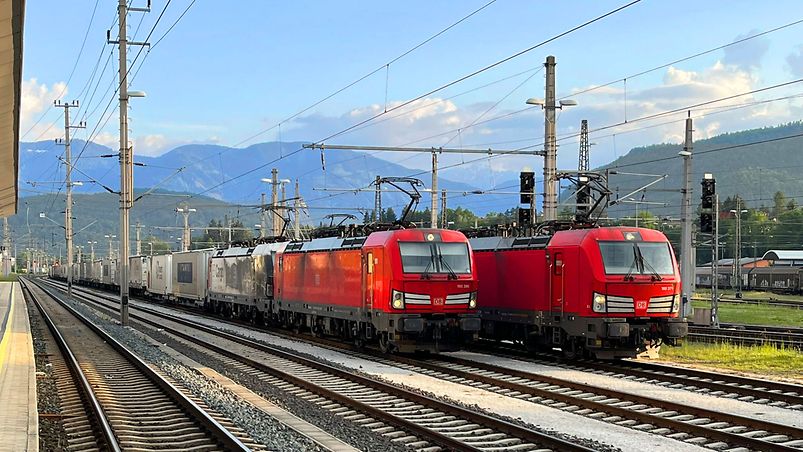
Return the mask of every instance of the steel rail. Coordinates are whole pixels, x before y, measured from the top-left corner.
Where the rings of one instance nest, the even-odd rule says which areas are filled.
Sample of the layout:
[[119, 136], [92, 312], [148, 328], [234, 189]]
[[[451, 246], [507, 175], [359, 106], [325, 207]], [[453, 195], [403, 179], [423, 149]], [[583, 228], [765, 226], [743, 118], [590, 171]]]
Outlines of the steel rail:
[[67, 303], [59, 296], [51, 292], [49, 288], [44, 287], [38, 282], [31, 282], [43, 291], [83, 323], [130, 362], [134, 366], [151, 380], [207, 431], [212, 434], [219, 444], [229, 451], [250, 451], [250, 449], [204, 410], [172, 384], [166, 380], [146, 363], [122, 344]]
[[[397, 387], [393, 385], [349, 372], [338, 368], [287, 352], [283, 350], [159, 311], [139, 306], [133, 306], [136, 310], [168, 320], [279, 357], [394, 396], [450, 414], [519, 439], [561, 451], [591, 451], [591, 449], [542, 433], [519, 426], [513, 423]], [[248, 358], [189, 334], [182, 332], [156, 321], [131, 313], [131, 318], [155, 327], [232, 359], [286, 381], [314, 393], [352, 407], [366, 414], [403, 429], [450, 450], [476, 452], [480, 450], [463, 442], [387, 413], [379, 409], [331, 391], [288, 373]]]
[[26, 278], [20, 278], [20, 282], [29, 299], [33, 302], [52, 335], [74, 379], [77, 383], [81, 393], [90, 409], [96, 424], [95, 426], [96, 434], [108, 450], [115, 452], [121, 452], [121, 447], [113, 431], [111, 424], [82, 369], [77, 359], [59, 330], [37, 298], [27, 286]]
[[[716, 373], [702, 370], [641, 361], [620, 360], [613, 362], [594, 360], [563, 361], [561, 357], [549, 354], [534, 356], [521, 350], [513, 348], [505, 348], [504, 356], [538, 363], [539, 359], [551, 361], [556, 365], [594, 370], [628, 375], [640, 378], [665, 381], [670, 383], [703, 388], [762, 399], [770, 399], [776, 401], [782, 401], [791, 405], [803, 405], [803, 386], [787, 383], [758, 379], [736, 375]], [[313, 341], [321, 345], [341, 349], [345, 348], [342, 343], [325, 339], [303, 335], [304, 340]], [[241, 322], [211, 317], [195, 310], [178, 306], [177, 308], [236, 326], [254, 327], [252, 325]], [[269, 330], [273, 333], [296, 339], [299, 335], [285, 331]], [[79, 289], [95, 296], [102, 296], [108, 300], [116, 302], [116, 299], [85, 289]], [[477, 349], [484, 350], [483, 343], [473, 345]], [[492, 352], [499, 356], [500, 349], [494, 346]]]
[[[474, 372], [455, 369], [419, 360], [390, 355], [373, 354], [385, 359], [499, 387], [592, 410], [596, 412], [603, 412], [644, 423], [717, 441], [721, 441], [733, 446], [742, 446], [755, 450], [778, 451], [795, 451], [799, 449], [750, 437], [644, 413], [627, 408], [584, 399], [561, 393], [478, 374]], [[438, 360], [544, 383], [630, 402], [646, 405], [693, 416], [750, 428], [755, 430], [787, 435], [792, 439], [803, 438], [803, 430], [793, 427], [676, 403], [568, 381], [556, 378], [453, 357], [439, 356]], [[144, 307], [136, 307], [135, 309], [248, 346], [253, 346], [273, 354], [274, 348], [189, 320]], [[217, 352], [241, 362], [247, 360], [228, 350], [214, 346]], [[180, 337], [207, 347], [211, 345], [193, 336], [178, 332]], [[306, 365], [294, 355], [278, 350], [284, 358]], [[139, 318], [154, 326], [167, 329], [164, 324]], [[341, 375], [353, 375], [338, 369]], [[318, 370], [327, 371], [328, 365]]]

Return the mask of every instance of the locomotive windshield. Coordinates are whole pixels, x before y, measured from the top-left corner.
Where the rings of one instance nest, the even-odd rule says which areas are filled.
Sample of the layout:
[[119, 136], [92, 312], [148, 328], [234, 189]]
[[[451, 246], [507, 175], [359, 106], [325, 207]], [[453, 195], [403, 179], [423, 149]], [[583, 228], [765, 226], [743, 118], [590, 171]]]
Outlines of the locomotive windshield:
[[399, 242], [400, 251], [404, 273], [445, 273], [466, 274], [471, 273], [470, 260], [467, 243], [453, 242]]
[[598, 243], [602, 256], [606, 274], [613, 275], [646, 274], [672, 275], [674, 271], [669, 246], [666, 242], [655, 242], [607, 241]]

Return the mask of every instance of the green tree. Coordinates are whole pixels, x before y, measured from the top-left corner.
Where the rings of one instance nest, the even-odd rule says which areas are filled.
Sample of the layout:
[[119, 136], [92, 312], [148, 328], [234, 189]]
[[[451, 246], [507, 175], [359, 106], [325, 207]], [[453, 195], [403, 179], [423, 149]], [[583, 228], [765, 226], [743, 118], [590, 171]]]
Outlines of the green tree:
[[170, 244], [156, 237], [152, 236], [147, 236], [142, 242], [142, 253], [147, 255], [158, 254], [163, 254], [169, 252], [171, 248]]
[[771, 215], [776, 218], [782, 214], [786, 210], [787, 202], [786, 197], [782, 191], [777, 191], [773, 197], [773, 207], [771, 211]]
[[388, 207], [388, 208], [384, 210], [381, 214], [381, 222], [386, 223], [392, 223], [398, 220], [397, 215], [392, 207]]

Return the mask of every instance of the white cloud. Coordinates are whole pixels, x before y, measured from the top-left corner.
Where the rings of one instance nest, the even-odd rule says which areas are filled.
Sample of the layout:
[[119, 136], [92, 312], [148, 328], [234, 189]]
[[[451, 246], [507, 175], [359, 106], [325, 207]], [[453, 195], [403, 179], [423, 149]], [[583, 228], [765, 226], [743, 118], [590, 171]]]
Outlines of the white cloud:
[[[20, 131], [24, 134], [30, 130], [25, 139], [30, 140], [38, 139], [40, 140], [51, 139], [63, 136], [63, 128], [55, 125], [54, 120], [47, 116], [37, 123], [37, 121], [47, 109], [53, 109], [53, 102], [60, 96], [66, 99], [68, 91], [64, 82], [55, 83], [49, 87], [45, 84], [40, 84], [36, 78], [22, 81], [20, 107]], [[52, 118], [58, 113], [54, 111]]]
[[803, 77], [803, 45], [797, 46], [796, 52], [790, 53], [786, 58], [787, 68], [791, 74], [797, 77]]
[[106, 146], [114, 150], [119, 150], [119, 146], [120, 138], [118, 134], [113, 134], [109, 132], [102, 132], [97, 134], [93, 137], [91, 141], [98, 144]]
[[138, 136], [134, 139], [134, 152], [138, 155], [157, 156], [167, 151], [170, 143], [168, 139], [163, 134], [154, 134], [150, 135]]

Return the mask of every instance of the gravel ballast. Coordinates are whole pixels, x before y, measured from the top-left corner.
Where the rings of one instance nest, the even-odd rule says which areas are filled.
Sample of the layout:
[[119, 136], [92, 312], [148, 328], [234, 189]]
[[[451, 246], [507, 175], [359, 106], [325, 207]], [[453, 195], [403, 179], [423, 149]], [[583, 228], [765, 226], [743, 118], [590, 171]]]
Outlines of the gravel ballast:
[[465, 406], [474, 407], [484, 413], [508, 420], [531, 429], [556, 435], [565, 440], [600, 450], [631, 450], [646, 447], [656, 451], [678, 452], [685, 451], [702, 451], [707, 449], [695, 445], [566, 412], [561, 410], [493, 393], [477, 388], [447, 381], [356, 356], [308, 343], [286, 339], [270, 333], [222, 323], [215, 320], [150, 304], [148, 307], [188, 319], [298, 354], [312, 357], [319, 361], [411, 389], [447, 402], [458, 401]]
[[181, 385], [211, 408], [229, 419], [257, 442], [272, 450], [287, 451], [316, 451], [321, 450], [317, 444], [239, 398], [215, 382], [180, 363], [146, 341], [138, 331], [123, 327], [99, 312], [81, 303], [72, 302], [71, 305], [144, 360], [157, 367], [165, 374]]
[[[65, 451], [68, 444], [68, 437], [60, 418], [43, 416], [41, 414], [58, 414], [62, 412], [60, 398], [52, 365], [49, 361], [47, 344], [43, 330], [47, 328], [42, 322], [38, 310], [29, 303], [26, 303], [31, 330], [37, 376], [37, 408], [40, 415], [38, 420], [39, 430], [39, 449], [43, 451]], [[58, 349], [53, 352], [58, 353]]]

